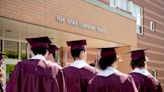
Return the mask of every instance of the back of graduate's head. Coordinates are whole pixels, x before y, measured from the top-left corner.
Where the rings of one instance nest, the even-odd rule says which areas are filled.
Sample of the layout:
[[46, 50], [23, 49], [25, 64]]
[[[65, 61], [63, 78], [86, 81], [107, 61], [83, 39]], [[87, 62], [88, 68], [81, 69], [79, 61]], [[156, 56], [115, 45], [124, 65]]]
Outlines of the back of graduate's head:
[[71, 50], [71, 54], [74, 60], [77, 58], [81, 58], [82, 51], [86, 51], [83, 49], [73, 49], [75, 50]]
[[71, 54], [75, 61], [78, 57], [78, 59], [86, 59], [86, 54], [85, 47], [84, 47], [86, 44], [86, 40], [77, 40], [73, 41], [69, 41], [68, 40], [67, 45], [71, 47]]
[[40, 54], [44, 56], [45, 55], [48, 53], [49, 44], [47, 43], [37, 43], [32, 45], [31, 44], [31, 49], [34, 54], [35, 55]]
[[46, 36], [45, 37], [41, 37], [31, 38], [26, 38], [26, 39], [30, 45], [31, 47], [31, 49], [35, 55], [40, 54], [42, 55], [46, 55], [47, 51], [48, 53], [49, 44], [51, 43], [50, 39]]
[[131, 65], [132, 69], [135, 69], [136, 67], [139, 68], [144, 68], [145, 66], [145, 61], [147, 61], [147, 57], [145, 55], [144, 50], [134, 50], [136, 51], [132, 51], [131, 54]]
[[145, 61], [146, 61], [145, 57], [141, 57], [141, 58], [136, 59], [138, 60], [131, 60], [131, 64], [130, 62], [132, 69], [135, 69], [137, 66], [137, 68], [141, 68], [145, 67]]
[[99, 63], [99, 67], [103, 70], [107, 69], [106, 68], [110, 66], [115, 62], [116, 62], [116, 57], [114, 56], [110, 56], [112, 57], [104, 57], [100, 58]]
[[46, 56], [47, 51], [48, 53], [47, 49], [40, 47], [36, 48], [31, 48], [31, 49], [34, 54], [35, 55], [40, 54], [44, 56], [45, 54]]
[[115, 48], [101, 48], [101, 57], [99, 61], [99, 67], [103, 70], [104, 70], [108, 67], [113, 65], [113, 63], [117, 61], [117, 58]]

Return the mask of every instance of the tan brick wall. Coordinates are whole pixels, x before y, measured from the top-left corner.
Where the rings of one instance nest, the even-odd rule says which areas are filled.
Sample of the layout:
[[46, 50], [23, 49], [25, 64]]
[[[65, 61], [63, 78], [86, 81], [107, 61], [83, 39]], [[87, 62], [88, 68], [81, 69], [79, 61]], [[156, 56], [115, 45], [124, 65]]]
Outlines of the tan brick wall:
[[[164, 40], [164, 16], [163, 18], [164, 12], [164, 1], [162, 0], [146, 0], [142, 1], [138, 0], [133, 0], [135, 3], [143, 7], [144, 11], [144, 29], [144, 36], [139, 36], [137, 37], [138, 41], [138, 47], [146, 48], [150, 48], [147, 52], [146, 50], [146, 54], [149, 58], [148, 67], [150, 71], [150, 72], [155, 69], [157, 70], [157, 80], [158, 78], [160, 82], [162, 85], [163, 90], [164, 88], [164, 62], [163, 64], [164, 58]], [[155, 23], [155, 32], [151, 32], [150, 29], [150, 21], [154, 21]]]
[[[44, 26], [51, 28], [78, 34], [92, 37], [109, 41], [111, 41], [119, 43], [127, 44], [131, 45], [135, 47], [136, 45], [135, 21], [119, 15], [108, 11], [99, 7], [97, 7], [86, 2], [82, 0], [52, 0], [54, 1], [49, 0], [45, 1], [46, 0], [0, 0], [0, 16], [9, 18], [21, 21], [39, 25]], [[100, 33], [82, 29], [75, 27], [73, 27], [65, 23], [65, 24], [58, 23], [55, 18], [59, 15], [62, 15], [66, 17], [90, 24], [93, 24], [101, 27], [105, 29], [107, 31], [104, 33]]]

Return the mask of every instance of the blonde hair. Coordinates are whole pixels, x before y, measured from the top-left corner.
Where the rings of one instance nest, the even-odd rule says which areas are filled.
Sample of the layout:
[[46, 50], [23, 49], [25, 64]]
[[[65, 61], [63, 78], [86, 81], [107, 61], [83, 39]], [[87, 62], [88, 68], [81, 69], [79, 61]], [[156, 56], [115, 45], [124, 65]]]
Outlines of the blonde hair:
[[3, 70], [0, 66], [0, 78], [3, 77]]
[[2, 83], [4, 83], [3, 74], [3, 70], [1, 66], [0, 68], [0, 83], [4, 84]]

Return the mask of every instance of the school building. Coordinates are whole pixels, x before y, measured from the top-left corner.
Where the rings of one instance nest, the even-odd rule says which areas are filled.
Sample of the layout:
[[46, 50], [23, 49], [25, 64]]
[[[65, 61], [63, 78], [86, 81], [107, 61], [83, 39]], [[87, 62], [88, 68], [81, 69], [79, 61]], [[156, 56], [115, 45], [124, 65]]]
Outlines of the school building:
[[14, 66], [17, 62], [30, 57], [28, 45], [25, 39], [31, 37], [48, 36], [54, 44], [55, 44], [60, 48], [56, 54], [56, 58], [57, 62], [64, 67], [70, 64], [73, 60], [70, 54], [69, 49], [67, 46], [66, 41], [83, 39], [87, 39], [87, 48], [88, 56], [87, 61], [89, 64], [94, 62], [98, 59], [99, 52], [96, 48], [105, 47], [109, 47], [122, 46], [116, 50], [122, 60], [119, 64], [119, 70], [127, 74], [131, 69], [129, 65], [130, 59], [130, 54], [124, 54], [131, 50], [131, 49], [140, 47], [143, 48], [151, 48], [146, 53], [150, 59], [148, 63], [150, 72], [159, 79], [164, 89], [164, 62], [163, 64], [164, 58], [164, 45], [163, 41], [164, 33], [163, 31], [164, 19], [162, 16], [164, 9], [164, 1], [160, 0], [155, 1], [143, 0], [145, 1], [135, 0], [0, 0], [0, 51], [5, 53], [5, 62], [4, 66], [5, 74], [5, 79], [7, 80]]

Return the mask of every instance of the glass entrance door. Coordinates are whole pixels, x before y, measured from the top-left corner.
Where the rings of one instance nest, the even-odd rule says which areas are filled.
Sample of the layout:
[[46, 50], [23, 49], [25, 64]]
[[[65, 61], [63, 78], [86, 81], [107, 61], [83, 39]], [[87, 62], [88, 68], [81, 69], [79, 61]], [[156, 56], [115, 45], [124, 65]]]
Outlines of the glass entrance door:
[[3, 66], [4, 72], [4, 79], [5, 85], [9, 80], [10, 76], [14, 69], [16, 64], [20, 61], [23, 60], [27, 59], [27, 43], [23, 42], [19, 41], [21, 40], [6, 39], [2, 38], [3, 39], [0, 39], [1, 44], [0, 45], [1, 52], [5, 53], [4, 58], [4, 62]]
[[4, 59], [5, 63], [4, 64], [4, 70], [5, 72], [4, 79], [5, 77], [4, 81], [5, 79], [5, 84], [8, 82], [12, 72], [13, 72], [13, 71], [15, 67], [15, 66], [19, 60], [17, 59]]

